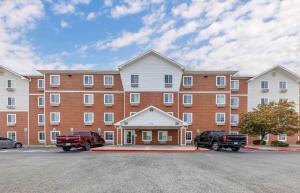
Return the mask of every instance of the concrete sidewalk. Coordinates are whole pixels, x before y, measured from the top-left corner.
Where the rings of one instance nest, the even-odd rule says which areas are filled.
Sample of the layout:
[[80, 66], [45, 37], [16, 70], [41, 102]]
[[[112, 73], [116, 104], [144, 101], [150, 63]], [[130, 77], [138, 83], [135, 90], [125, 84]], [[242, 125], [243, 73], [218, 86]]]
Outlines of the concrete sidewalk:
[[210, 150], [203, 148], [199, 148], [197, 151], [195, 146], [177, 146], [159, 145], [161, 146], [155, 145], [140, 145], [120, 146], [112, 145], [108, 145], [106, 146], [94, 148], [91, 149], [92, 152], [170, 152], [170, 153], [174, 152], [178, 153], [179, 152], [207, 152]]
[[255, 146], [253, 145], [250, 145], [242, 147], [245, 149], [251, 150], [268, 151], [285, 152], [300, 152], [300, 146], [296, 145], [295, 145], [288, 147], [275, 147], [267, 145], [259, 145]]

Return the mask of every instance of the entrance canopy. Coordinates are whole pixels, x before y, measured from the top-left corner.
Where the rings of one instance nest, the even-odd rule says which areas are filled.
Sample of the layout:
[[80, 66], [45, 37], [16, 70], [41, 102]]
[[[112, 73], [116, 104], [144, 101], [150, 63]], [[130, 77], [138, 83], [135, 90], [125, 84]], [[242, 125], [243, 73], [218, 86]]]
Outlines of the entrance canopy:
[[126, 118], [114, 124], [118, 127], [131, 128], [133, 129], [138, 128], [147, 128], [151, 129], [168, 128], [173, 129], [171, 128], [177, 129], [181, 127], [187, 126], [189, 125], [185, 122], [169, 114], [154, 106], [150, 106], [133, 115]]

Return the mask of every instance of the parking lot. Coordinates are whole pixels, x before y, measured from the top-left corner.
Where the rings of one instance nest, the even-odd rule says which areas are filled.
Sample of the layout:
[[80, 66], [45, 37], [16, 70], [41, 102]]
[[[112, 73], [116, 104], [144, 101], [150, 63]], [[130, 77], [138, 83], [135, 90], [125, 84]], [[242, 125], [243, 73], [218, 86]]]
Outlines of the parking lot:
[[39, 192], [81, 192], [136, 192], [140, 193], [145, 192], [228, 192], [232, 193], [251, 192], [281, 192], [300, 192], [299, 181], [300, 183], [300, 153], [261, 152], [257, 151], [225, 152], [191, 153], [99, 153], [76, 151], [65, 153], [59, 149], [53, 148], [39, 148], [41, 149], [0, 150], [0, 166], [1, 174], [0, 181], [1, 193], [12, 192], [20, 192], [24, 193]]

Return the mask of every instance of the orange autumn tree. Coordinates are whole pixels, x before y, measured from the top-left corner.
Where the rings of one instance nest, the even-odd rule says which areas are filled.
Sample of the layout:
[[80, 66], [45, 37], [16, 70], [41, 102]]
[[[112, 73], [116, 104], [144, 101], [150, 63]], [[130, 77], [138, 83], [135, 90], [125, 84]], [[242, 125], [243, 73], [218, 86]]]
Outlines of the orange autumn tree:
[[259, 105], [250, 112], [243, 114], [240, 120], [238, 127], [240, 132], [246, 134], [253, 136], [261, 136], [262, 140], [268, 134], [277, 135], [281, 133], [286, 133], [287, 135], [291, 135], [295, 133], [300, 129], [299, 124], [300, 124], [299, 120], [299, 116], [295, 109], [295, 104], [292, 102], [288, 102], [285, 100], [278, 103], [272, 102], [266, 105]]

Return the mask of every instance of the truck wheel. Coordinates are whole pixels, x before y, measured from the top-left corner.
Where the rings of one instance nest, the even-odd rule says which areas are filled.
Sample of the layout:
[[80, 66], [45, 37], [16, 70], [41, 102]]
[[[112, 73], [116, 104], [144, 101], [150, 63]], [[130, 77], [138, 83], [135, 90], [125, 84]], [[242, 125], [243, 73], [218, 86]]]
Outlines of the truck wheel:
[[84, 150], [87, 151], [91, 150], [90, 149], [90, 143], [89, 142], [85, 142], [84, 146]]
[[240, 150], [240, 147], [231, 147], [232, 151], [235, 151], [236, 152]]
[[63, 151], [68, 152], [66, 151], [70, 151], [71, 147], [63, 147]]
[[219, 151], [220, 150], [220, 146], [218, 142], [213, 142], [212, 147], [213, 150], [215, 151]]

